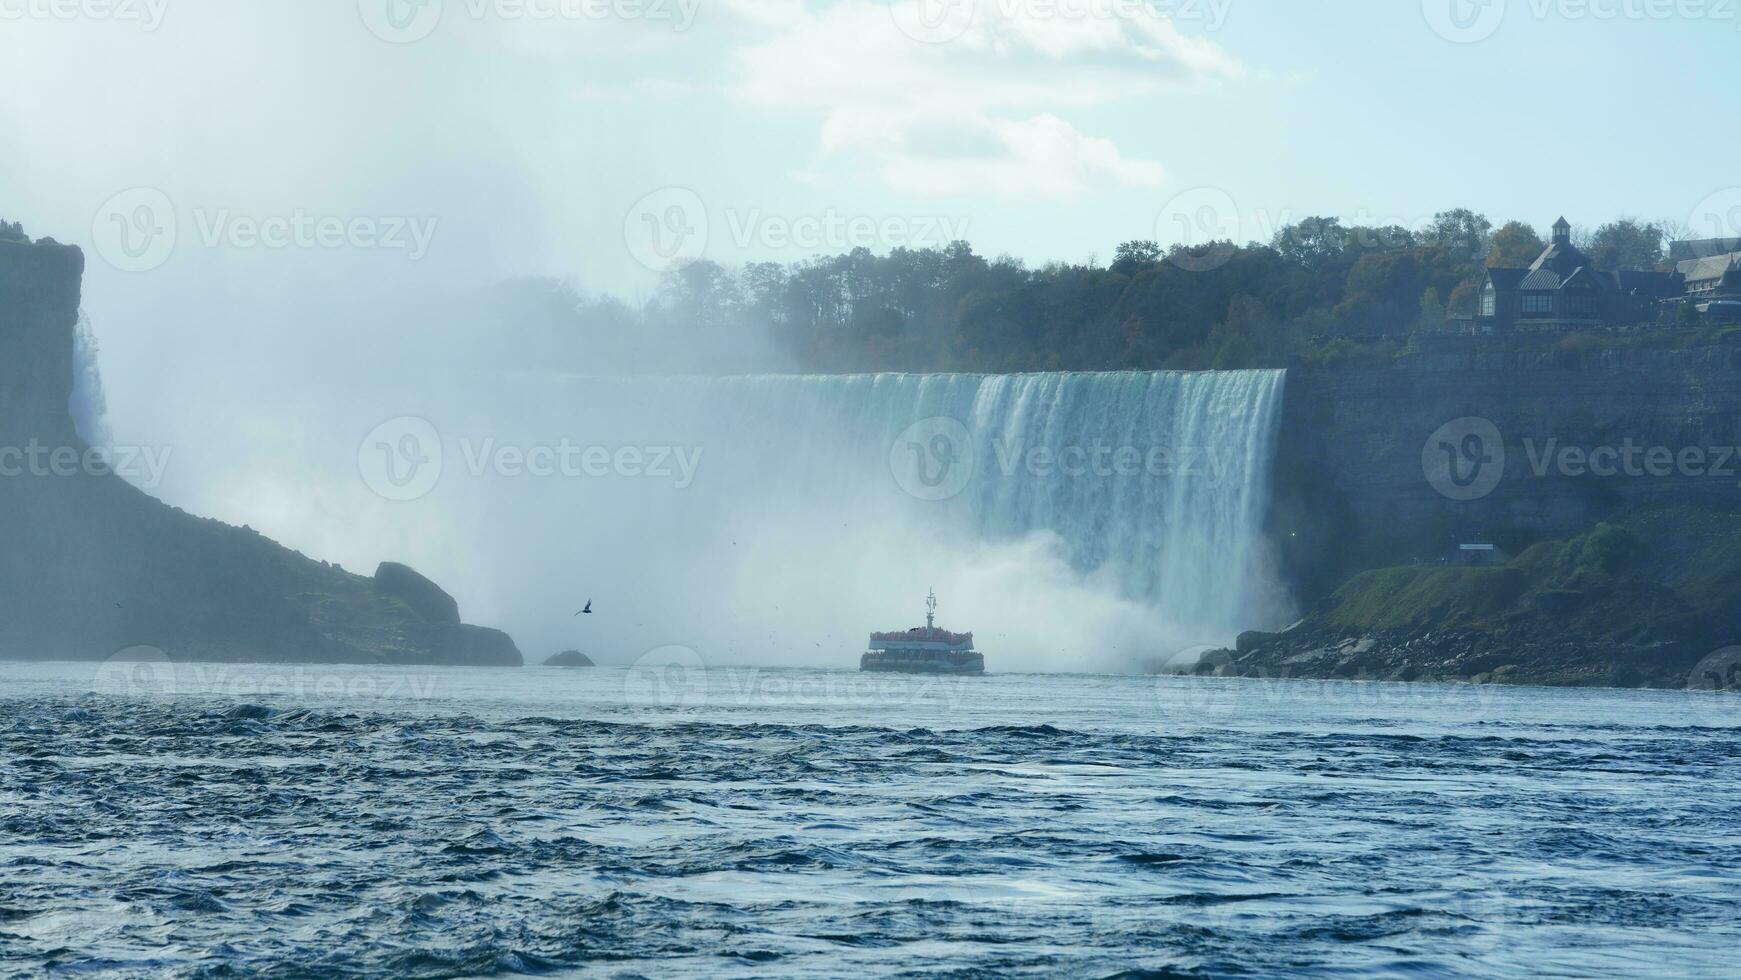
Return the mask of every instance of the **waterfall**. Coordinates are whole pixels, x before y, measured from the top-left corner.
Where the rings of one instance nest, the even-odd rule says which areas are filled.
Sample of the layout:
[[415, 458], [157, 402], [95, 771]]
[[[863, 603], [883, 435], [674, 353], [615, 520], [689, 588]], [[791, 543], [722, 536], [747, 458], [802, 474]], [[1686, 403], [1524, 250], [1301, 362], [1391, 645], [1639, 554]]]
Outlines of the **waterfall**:
[[[1168, 619], [1227, 636], [1254, 625], [1255, 608], [1271, 591], [1262, 570], [1263, 531], [1285, 371], [1037, 374], [1012, 376], [922, 375], [773, 377], [719, 380], [730, 415], [754, 416], [777, 427], [776, 445], [813, 447], [802, 458], [831, 461], [837, 454], [818, 451], [820, 441], [842, 439], [879, 463], [888, 457], [892, 487], [932, 497], [956, 488], [911, 486], [923, 467], [937, 480], [944, 465], [972, 464], [959, 492], [935, 502], [939, 524], [970, 528], [984, 540], [1013, 540], [1037, 533], [1055, 534], [1074, 568], [1114, 583], [1121, 596], [1151, 605]], [[944, 444], [895, 445], [913, 427], [933, 440], [946, 430]], [[811, 470], [810, 486], [833, 483]], [[952, 449], [966, 454], [961, 460], [945, 459]]]
[[[817, 643], [863, 644], [862, 632], [916, 625], [927, 588], [937, 587], [944, 626], [977, 630], [997, 669], [1133, 669], [1205, 644], [1228, 644], [1243, 629], [1275, 627], [1286, 613], [1266, 558], [1263, 532], [1285, 377], [1281, 371], [1218, 372], [613, 378], [526, 376], [477, 413], [469, 435], [532, 446], [567, 438], [584, 445], [688, 448], [701, 456], [694, 483], [620, 478], [504, 483], [474, 500], [476, 513], [458, 522], [481, 530], [471, 563], [477, 574], [524, 580], [528, 565], [554, 568], [554, 582], [577, 568], [569, 588], [592, 594], [583, 573], [591, 564], [610, 568], [640, 622], [661, 622], [665, 641], [724, 648], [728, 659], [752, 663], [811, 662]], [[508, 616], [536, 618], [535, 604], [567, 603], [531, 593], [504, 599]], [[504, 416], [532, 421], [533, 431], [505, 431]], [[509, 555], [495, 571], [477, 561], [484, 554]], [[550, 645], [564, 643], [564, 622], [554, 624]], [[624, 647], [646, 642], [626, 630]]]
[[98, 345], [88, 317], [84, 312], [80, 311], [75, 331], [74, 348], [73, 388], [68, 407], [77, 435], [89, 446], [107, 446], [110, 442], [106, 401], [98, 365]]

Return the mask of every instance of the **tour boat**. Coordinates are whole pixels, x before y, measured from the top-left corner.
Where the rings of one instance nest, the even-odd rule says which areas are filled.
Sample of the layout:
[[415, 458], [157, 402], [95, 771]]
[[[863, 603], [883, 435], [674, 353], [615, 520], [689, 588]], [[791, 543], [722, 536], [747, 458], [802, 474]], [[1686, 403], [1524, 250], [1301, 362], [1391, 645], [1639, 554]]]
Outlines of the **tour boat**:
[[935, 626], [936, 598], [933, 590], [927, 597], [926, 625], [902, 632], [872, 633], [868, 650], [861, 658], [861, 671], [918, 674], [983, 675], [985, 671], [984, 656], [975, 650], [972, 633], [952, 633]]

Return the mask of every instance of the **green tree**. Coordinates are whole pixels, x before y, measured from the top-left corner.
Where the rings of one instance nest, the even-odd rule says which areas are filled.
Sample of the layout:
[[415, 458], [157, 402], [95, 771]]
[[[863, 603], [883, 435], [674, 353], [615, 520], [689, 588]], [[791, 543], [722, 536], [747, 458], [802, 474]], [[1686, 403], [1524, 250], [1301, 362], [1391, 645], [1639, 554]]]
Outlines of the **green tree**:
[[1312, 270], [1321, 270], [1336, 264], [1347, 252], [1351, 236], [1339, 219], [1314, 216], [1284, 227], [1275, 234], [1271, 247], [1288, 261]]
[[1488, 255], [1492, 248], [1492, 222], [1486, 217], [1465, 208], [1436, 213], [1431, 227], [1424, 236], [1424, 244], [1436, 245], [1467, 261], [1477, 261]]
[[1635, 219], [1624, 217], [1600, 227], [1592, 237], [1587, 251], [1598, 269], [1645, 270], [1654, 269], [1663, 262], [1666, 233], [1660, 225], [1642, 223]]
[[29, 243], [29, 239], [24, 233], [21, 223], [0, 220], [0, 241], [17, 241]]
[[1457, 285], [1450, 294], [1446, 304], [1446, 311], [1448, 315], [1467, 317], [1475, 314], [1482, 281], [1475, 279], [1469, 279]]
[[1529, 266], [1546, 248], [1546, 244], [1530, 225], [1512, 220], [1501, 227], [1491, 235], [1492, 247], [1485, 264], [1491, 268], [1521, 268]]
[[1158, 243], [1148, 240], [1135, 240], [1122, 243], [1116, 248], [1114, 261], [1111, 267], [1112, 271], [1128, 275], [1142, 268], [1157, 264], [1163, 256], [1163, 251]]
[[1440, 293], [1435, 287], [1428, 287], [1422, 295], [1420, 302], [1420, 316], [1417, 322], [1417, 329], [1428, 332], [1441, 332], [1445, 330], [1447, 322], [1447, 313], [1445, 305], [1440, 301]]

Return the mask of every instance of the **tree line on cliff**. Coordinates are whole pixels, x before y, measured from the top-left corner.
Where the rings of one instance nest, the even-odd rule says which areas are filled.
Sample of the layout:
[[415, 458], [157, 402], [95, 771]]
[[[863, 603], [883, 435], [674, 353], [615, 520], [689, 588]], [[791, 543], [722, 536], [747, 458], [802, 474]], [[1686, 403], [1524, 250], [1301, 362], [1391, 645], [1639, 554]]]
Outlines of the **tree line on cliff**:
[[[1051, 263], [1033, 268], [1012, 257], [984, 258], [961, 240], [940, 248], [896, 248], [882, 256], [865, 249], [790, 263], [754, 262], [735, 269], [702, 259], [665, 273], [652, 297], [640, 305], [580, 293], [553, 280], [520, 280], [503, 287], [509, 309], [582, 333], [595, 364], [632, 345], [699, 344], [720, 354], [707, 359], [718, 367], [731, 351], [770, 346], [784, 357], [783, 369], [819, 371], [1017, 371], [1228, 368], [1283, 365], [1332, 356], [1348, 347], [1379, 348], [1415, 331], [1446, 330], [1448, 317], [1472, 312], [1484, 266], [1526, 267], [1545, 248], [1543, 237], [1522, 221], [1497, 226], [1480, 214], [1462, 208], [1440, 213], [1426, 229], [1345, 225], [1336, 218], [1310, 217], [1280, 229], [1267, 244], [1220, 242], [1192, 249], [1133, 240], [1117, 246], [1111, 262]], [[1664, 260], [1667, 225], [1622, 218], [1579, 236], [1579, 243], [1602, 269], [1658, 268]]]
[[[650, 298], [638, 303], [584, 293], [560, 279], [530, 278], [505, 282], [488, 297], [495, 337], [508, 359], [528, 368], [726, 372], [762, 370], [1019, 372], [1024, 371], [1273, 367], [1346, 357], [1351, 350], [1378, 357], [1412, 332], [1445, 330], [1451, 317], [1472, 313], [1484, 267], [1526, 267], [1546, 246], [1534, 228], [1516, 220], [1499, 225], [1465, 208], [1438, 213], [1428, 227], [1345, 225], [1336, 218], [1310, 217], [1279, 229], [1267, 244], [1223, 241], [1193, 248], [1136, 240], [1117, 245], [1111, 261], [1055, 262], [1033, 268], [1013, 257], [984, 258], [963, 240], [938, 248], [896, 248], [881, 256], [865, 248], [789, 263], [753, 262], [734, 269], [709, 260], [692, 261], [664, 274]], [[1579, 237], [1578, 243], [1603, 269], [1650, 269], [1663, 264], [1670, 225], [1620, 218]], [[30, 241], [17, 223], [0, 221], [0, 240]]]

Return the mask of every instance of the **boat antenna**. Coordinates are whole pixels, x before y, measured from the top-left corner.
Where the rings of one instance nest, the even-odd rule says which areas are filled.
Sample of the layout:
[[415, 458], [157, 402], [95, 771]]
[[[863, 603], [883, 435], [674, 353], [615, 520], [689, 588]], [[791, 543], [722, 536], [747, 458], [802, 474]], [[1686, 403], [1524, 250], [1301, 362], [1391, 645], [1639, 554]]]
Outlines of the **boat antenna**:
[[927, 599], [927, 630], [931, 632], [934, 628], [934, 621], [937, 604], [937, 599], [935, 595], [934, 588], [929, 593]]

